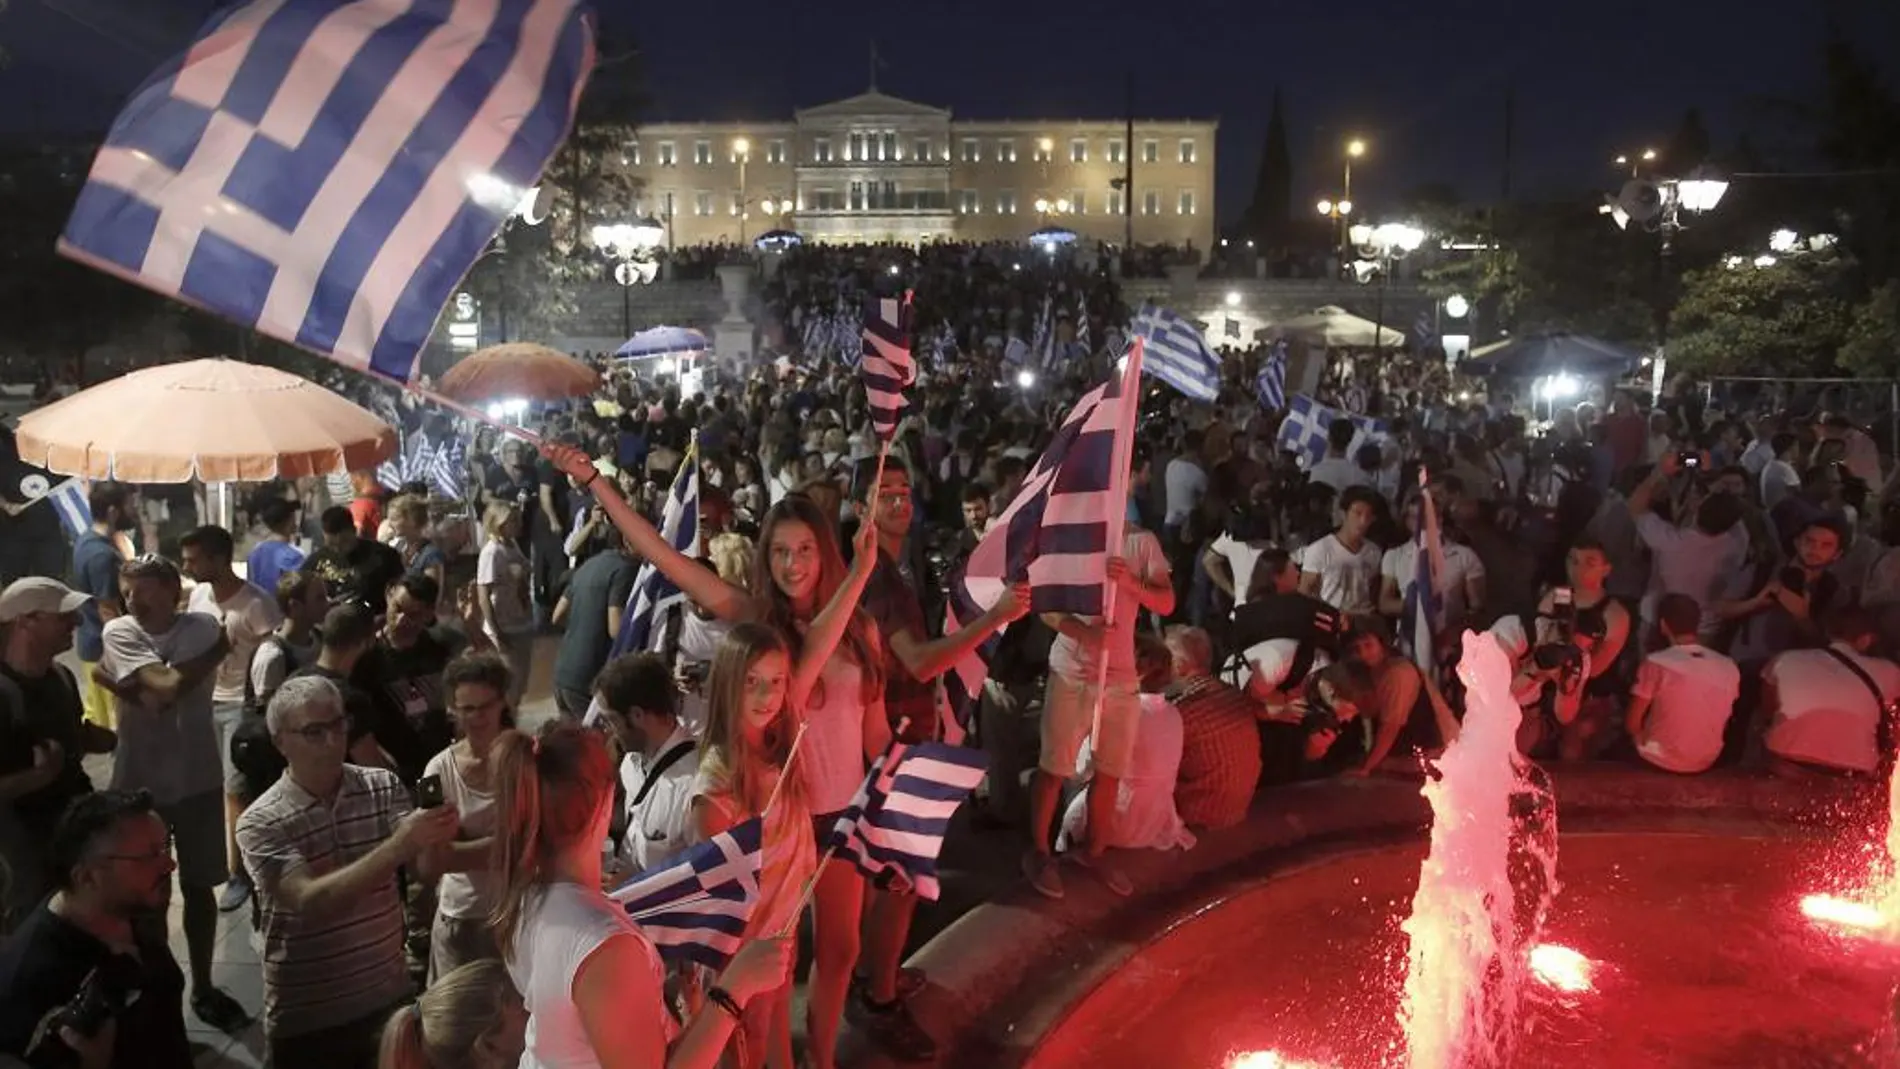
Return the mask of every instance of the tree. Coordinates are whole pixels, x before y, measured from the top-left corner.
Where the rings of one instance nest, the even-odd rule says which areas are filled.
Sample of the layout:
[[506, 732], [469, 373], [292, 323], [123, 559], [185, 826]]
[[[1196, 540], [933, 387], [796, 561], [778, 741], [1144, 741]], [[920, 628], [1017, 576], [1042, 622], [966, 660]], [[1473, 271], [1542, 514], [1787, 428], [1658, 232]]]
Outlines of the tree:
[[1281, 90], [1276, 86], [1274, 93], [1252, 200], [1243, 219], [1243, 230], [1246, 235], [1259, 241], [1265, 249], [1281, 248], [1288, 244], [1291, 234], [1292, 176]]
[[1698, 376], [1729, 374], [1782, 377], [1826, 376], [1840, 373], [1837, 355], [1841, 356], [1857, 319], [1853, 297], [1858, 269], [1850, 258], [1828, 251], [1780, 257], [1771, 262], [1732, 257], [1724, 264], [1685, 272], [1680, 299], [1673, 314], [1668, 354], [1672, 367]]
[[1666, 166], [1671, 172], [1680, 175], [1688, 174], [1708, 160], [1711, 148], [1710, 137], [1698, 108], [1690, 108], [1685, 113], [1677, 131], [1667, 146], [1663, 159]]
[[1855, 309], [1839, 358], [1842, 368], [1858, 376], [1873, 378], [1900, 378], [1900, 280], [1888, 280]]

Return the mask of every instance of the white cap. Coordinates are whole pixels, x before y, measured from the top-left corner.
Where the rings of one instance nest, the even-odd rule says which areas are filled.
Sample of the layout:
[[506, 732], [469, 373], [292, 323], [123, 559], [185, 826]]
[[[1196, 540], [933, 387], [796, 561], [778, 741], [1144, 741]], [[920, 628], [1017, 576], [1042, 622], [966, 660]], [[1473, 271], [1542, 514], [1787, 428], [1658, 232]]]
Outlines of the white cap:
[[92, 596], [73, 591], [60, 581], [38, 576], [18, 579], [0, 592], [0, 623], [11, 622], [27, 614], [40, 613], [61, 614], [75, 612], [90, 600]]

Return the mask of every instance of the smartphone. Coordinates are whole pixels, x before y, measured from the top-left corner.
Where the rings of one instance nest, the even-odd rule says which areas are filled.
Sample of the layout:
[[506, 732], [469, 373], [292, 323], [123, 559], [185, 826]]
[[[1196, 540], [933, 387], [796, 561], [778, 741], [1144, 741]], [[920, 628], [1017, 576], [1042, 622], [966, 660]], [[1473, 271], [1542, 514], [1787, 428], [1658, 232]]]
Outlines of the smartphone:
[[444, 804], [444, 798], [442, 780], [438, 773], [422, 777], [417, 783], [418, 807], [424, 809], [438, 808]]

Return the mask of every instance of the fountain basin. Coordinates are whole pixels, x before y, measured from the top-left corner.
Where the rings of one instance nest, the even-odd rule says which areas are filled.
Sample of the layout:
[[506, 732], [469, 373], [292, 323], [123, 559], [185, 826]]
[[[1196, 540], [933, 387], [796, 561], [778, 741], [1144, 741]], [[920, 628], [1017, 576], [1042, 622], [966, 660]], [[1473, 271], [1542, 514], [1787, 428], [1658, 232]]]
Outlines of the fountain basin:
[[[1268, 1051], [1330, 1067], [1403, 1065], [1396, 1014], [1405, 943], [1397, 928], [1416, 882], [1428, 816], [1414, 781], [1322, 783], [1267, 793], [1243, 826], [1209, 836], [1192, 852], [1133, 856], [1134, 899], [1115, 899], [1072, 868], [1065, 900], [1050, 903], [1021, 887], [963, 916], [916, 958], [933, 980], [915, 1008], [944, 1045], [937, 1065], [1059, 1069], [1087, 1065], [1219, 1069], [1271, 1062], [1236, 1057]], [[1553, 774], [1564, 834], [1559, 897], [1543, 939], [1578, 951], [1593, 964], [1587, 992], [1543, 987], [1529, 996], [1515, 1065], [1840, 1066], [1876, 1064], [1868, 1044], [1885, 1029], [1900, 958], [1885, 944], [1804, 918], [1798, 905], [1804, 893], [1845, 889], [1846, 877], [1866, 871], [1864, 847], [1884, 830], [1884, 799], [1865, 785], [1784, 781], [1728, 774], [1686, 778], [1611, 767], [1578, 767]]]

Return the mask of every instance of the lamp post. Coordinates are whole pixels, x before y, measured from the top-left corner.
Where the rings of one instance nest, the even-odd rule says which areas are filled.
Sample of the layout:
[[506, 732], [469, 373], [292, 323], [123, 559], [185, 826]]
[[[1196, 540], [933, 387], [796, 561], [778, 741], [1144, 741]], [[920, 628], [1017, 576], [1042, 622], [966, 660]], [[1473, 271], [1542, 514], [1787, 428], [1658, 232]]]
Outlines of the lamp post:
[[732, 148], [737, 161], [739, 170], [738, 227], [738, 242], [742, 247], [745, 242], [748, 209], [747, 196], [747, 166], [749, 162], [749, 140], [740, 136], [733, 141]]
[[658, 265], [652, 259], [653, 251], [665, 237], [665, 227], [653, 216], [643, 216], [630, 223], [596, 225], [591, 232], [592, 241], [601, 252], [615, 261], [614, 277], [623, 289], [623, 337], [631, 337], [631, 290], [633, 286], [650, 282], [656, 277]]
[[1383, 348], [1382, 344], [1384, 296], [1389, 277], [1394, 265], [1422, 245], [1426, 234], [1420, 227], [1403, 223], [1389, 223], [1374, 225], [1362, 223], [1349, 227], [1349, 238], [1361, 258], [1355, 266], [1355, 274], [1362, 282], [1370, 282], [1373, 274], [1377, 274], [1379, 286], [1373, 339], [1375, 351]]
[[[1671, 307], [1672, 265], [1675, 238], [1685, 227], [1684, 218], [1712, 211], [1721, 203], [1729, 184], [1711, 169], [1702, 166], [1683, 178], [1664, 178], [1646, 181], [1634, 176], [1616, 196], [1607, 196], [1598, 210], [1622, 230], [1634, 222], [1659, 234], [1654, 276], [1656, 351], [1653, 362], [1652, 401], [1659, 396], [1666, 374], [1666, 348]], [[1655, 152], [1647, 150], [1642, 154], [1642, 162], [1654, 162]], [[1627, 163], [1627, 157], [1617, 157], [1618, 164]]]

